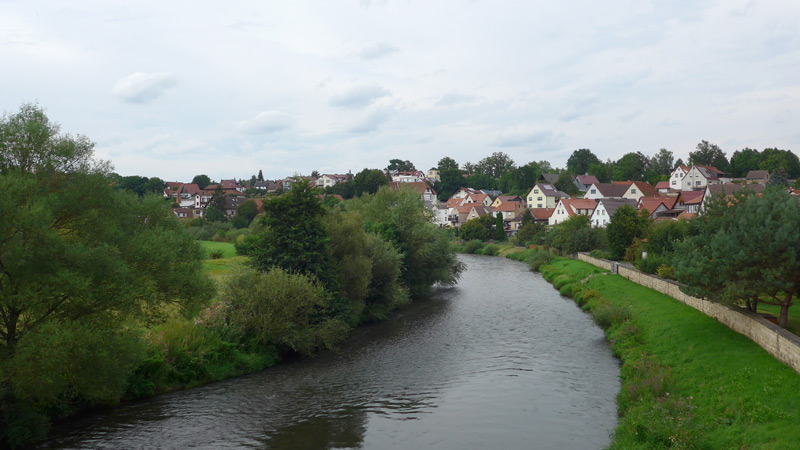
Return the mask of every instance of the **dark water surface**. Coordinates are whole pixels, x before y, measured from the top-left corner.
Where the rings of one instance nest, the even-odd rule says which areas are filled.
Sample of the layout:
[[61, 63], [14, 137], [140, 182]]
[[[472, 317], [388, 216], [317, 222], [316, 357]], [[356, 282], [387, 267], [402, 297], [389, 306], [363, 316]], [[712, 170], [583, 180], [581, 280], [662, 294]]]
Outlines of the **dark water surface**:
[[47, 448], [114, 449], [182, 449], [186, 448], [327, 449], [601, 449], [608, 445], [616, 420], [615, 397], [619, 389], [619, 368], [600, 329], [570, 300], [561, 297], [540, 275], [531, 273], [526, 265], [501, 258], [462, 256], [467, 268], [457, 287], [438, 290], [434, 298], [415, 303], [386, 322], [358, 329], [338, 353], [282, 365], [259, 373], [117, 407], [109, 412], [72, 421], [55, 430]]

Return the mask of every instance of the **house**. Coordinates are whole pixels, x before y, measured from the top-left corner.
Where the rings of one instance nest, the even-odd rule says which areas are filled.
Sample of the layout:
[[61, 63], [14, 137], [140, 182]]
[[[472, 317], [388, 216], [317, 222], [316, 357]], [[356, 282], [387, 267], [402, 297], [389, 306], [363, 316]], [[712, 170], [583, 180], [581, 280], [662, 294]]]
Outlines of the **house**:
[[664, 196], [646, 197], [641, 197], [638, 201], [636, 207], [640, 212], [646, 210], [649, 214], [650, 219], [655, 220], [661, 218], [675, 216], [683, 212], [683, 208], [678, 208], [679, 205], [680, 195], [668, 197]]
[[518, 215], [525, 211], [526, 207], [522, 202], [518, 202], [506, 201], [507, 202], [501, 203], [497, 206], [491, 206], [497, 216], [502, 214], [504, 222], [511, 221]]
[[324, 174], [316, 179], [316, 187], [326, 188], [331, 187], [341, 182], [346, 181], [351, 177], [347, 174]]
[[682, 201], [681, 205], [683, 210], [688, 213], [699, 213], [701, 209], [706, 191], [705, 188], [704, 190], [692, 191], [682, 191], [681, 194]]
[[273, 181], [265, 180], [263, 181], [259, 180], [253, 184], [252, 188], [256, 190], [268, 193], [273, 193], [277, 191], [281, 186], [281, 185]]
[[660, 194], [666, 194], [670, 192], [671, 190], [669, 181], [662, 181], [657, 183], [655, 187], [656, 191]]
[[769, 171], [765, 170], [752, 170], [746, 175], [746, 179], [747, 183], [766, 184], [768, 183], [770, 175]]
[[521, 203], [524, 207], [525, 203], [524, 199], [518, 196], [505, 196], [501, 195], [496, 197], [491, 206], [495, 208], [499, 206], [503, 203], [510, 202], [516, 202]]
[[552, 184], [544, 183], [537, 183], [527, 195], [527, 206], [533, 208], [546, 208], [553, 209], [560, 199], [569, 198], [569, 195], [556, 189]]
[[554, 211], [554, 209], [544, 208], [532, 208], [528, 210], [530, 211], [534, 219], [534, 221], [539, 222], [548, 223], [550, 218]]
[[396, 182], [410, 183], [417, 182], [425, 182], [425, 174], [420, 171], [409, 171], [407, 172], [393, 172], [391, 175], [391, 181]]
[[694, 190], [700, 190], [711, 184], [723, 184], [724, 173], [712, 166], [695, 165], [695, 166], [677, 166], [670, 176], [670, 188], [683, 191]]
[[224, 212], [227, 218], [229, 219], [235, 215], [237, 209], [247, 198], [243, 195], [239, 196], [231, 196], [225, 197], [224, 202]]
[[579, 175], [575, 176], [573, 181], [580, 192], [586, 192], [592, 184], [600, 183], [599, 181], [595, 176], [589, 175], [586, 173], [583, 175]]
[[630, 199], [636, 201], [640, 198], [646, 196], [653, 196], [657, 194], [657, 192], [653, 186], [646, 182], [640, 181], [634, 181], [630, 182], [619, 182], [619, 184], [628, 184], [628, 189], [622, 196], [623, 199]]
[[418, 192], [424, 202], [434, 204], [437, 202], [437, 194], [427, 182], [397, 182], [393, 181], [388, 183], [388, 186], [393, 189], [400, 189], [404, 187], [412, 189]]
[[622, 199], [626, 192], [629, 190], [630, 186], [625, 184], [595, 183], [588, 188], [583, 198], [586, 199], [597, 200], [603, 198]]
[[465, 222], [488, 214], [489, 215], [494, 216], [494, 212], [493, 208], [481, 205], [471, 204], [469, 213], [467, 214]]
[[618, 208], [625, 205], [636, 208], [637, 204], [637, 201], [630, 199], [601, 199], [597, 201], [597, 205], [592, 214], [590, 220], [593, 227], [605, 227], [609, 222]]
[[432, 183], [436, 182], [441, 181], [440, 175], [440, 171], [437, 169], [429, 169], [426, 175], [426, 179]]
[[180, 219], [185, 219], [192, 218], [193, 216], [192, 211], [188, 208], [178, 207], [180, 208], [173, 208], [173, 213]]
[[555, 225], [563, 222], [576, 215], [591, 215], [596, 207], [597, 203], [594, 199], [568, 199], [561, 199], [556, 206], [553, 213], [549, 219], [549, 225]]
[[698, 212], [703, 211], [708, 202], [714, 198], [719, 196], [726, 197], [731, 195], [734, 193], [743, 189], [747, 189], [752, 191], [757, 194], [762, 193], [766, 188], [766, 184], [748, 184], [744, 185], [740, 184], [728, 183], [729, 184], [711, 185], [707, 186]]
[[163, 191], [164, 198], [173, 198], [180, 207], [189, 207], [193, 206], [195, 202], [194, 197], [200, 190], [198, 185], [194, 183], [167, 182], [167, 185]]
[[223, 190], [235, 190], [239, 192], [244, 192], [245, 188], [240, 185], [235, 179], [229, 179], [227, 180], [221, 180], [219, 184], [222, 186]]

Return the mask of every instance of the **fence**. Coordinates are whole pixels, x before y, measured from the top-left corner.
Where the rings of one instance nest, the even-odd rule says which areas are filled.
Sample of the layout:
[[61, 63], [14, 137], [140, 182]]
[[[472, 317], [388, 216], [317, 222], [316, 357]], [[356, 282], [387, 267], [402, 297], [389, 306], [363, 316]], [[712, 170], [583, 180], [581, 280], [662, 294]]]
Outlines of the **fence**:
[[[800, 338], [756, 314], [744, 309], [713, 302], [691, 296], [682, 292], [678, 283], [645, 273], [624, 264], [614, 264], [619, 275], [629, 280], [667, 295], [700, 311], [726, 325], [733, 330], [746, 336], [775, 357], [800, 373]], [[607, 260], [595, 258], [583, 253], [578, 253], [578, 259], [610, 271], [612, 267], [612, 262]]]

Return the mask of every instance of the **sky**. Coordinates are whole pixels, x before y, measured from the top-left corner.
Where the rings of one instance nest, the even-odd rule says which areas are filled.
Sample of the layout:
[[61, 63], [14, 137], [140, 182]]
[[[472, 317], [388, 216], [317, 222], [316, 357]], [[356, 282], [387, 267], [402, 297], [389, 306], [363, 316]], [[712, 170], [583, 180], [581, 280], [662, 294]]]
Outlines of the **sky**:
[[278, 179], [296, 174], [357, 172], [365, 168], [385, 168], [392, 158], [407, 160], [426, 171], [447, 155], [461, 164], [478, 161], [498, 151], [508, 154], [518, 165], [544, 160], [560, 168], [575, 149], [589, 148], [603, 161], [637, 151], [649, 156], [665, 147], [684, 160], [702, 139], [719, 145], [729, 156], [742, 147], [800, 149], [800, 1], [699, 0], [427, 1], [404, 0], [252, 1], [74, 1], [0, 0], [0, 111], [14, 114], [24, 102], [37, 102], [65, 133], [86, 135], [96, 143], [95, 156], [111, 161], [117, 173], [186, 182], [199, 173], [215, 179], [248, 178], [262, 169], [265, 179]]

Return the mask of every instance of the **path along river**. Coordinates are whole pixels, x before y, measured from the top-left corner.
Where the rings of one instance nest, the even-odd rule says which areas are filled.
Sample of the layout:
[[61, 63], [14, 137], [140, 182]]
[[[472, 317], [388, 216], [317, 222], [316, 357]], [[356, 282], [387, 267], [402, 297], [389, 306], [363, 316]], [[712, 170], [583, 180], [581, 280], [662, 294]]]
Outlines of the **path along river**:
[[262, 372], [117, 407], [110, 411], [69, 421], [56, 429], [46, 448], [115, 449], [182, 449], [186, 448], [323, 449], [355, 448], [372, 449], [600, 449], [607, 446], [616, 423], [615, 397], [619, 389], [619, 367], [601, 331], [588, 316], [525, 265], [498, 257], [461, 256], [467, 267], [457, 287], [438, 289], [433, 298], [416, 302], [384, 322], [358, 329], [338, 353], [281, 365]]

